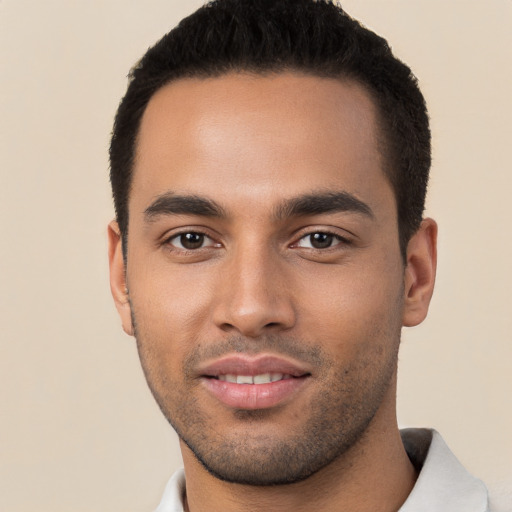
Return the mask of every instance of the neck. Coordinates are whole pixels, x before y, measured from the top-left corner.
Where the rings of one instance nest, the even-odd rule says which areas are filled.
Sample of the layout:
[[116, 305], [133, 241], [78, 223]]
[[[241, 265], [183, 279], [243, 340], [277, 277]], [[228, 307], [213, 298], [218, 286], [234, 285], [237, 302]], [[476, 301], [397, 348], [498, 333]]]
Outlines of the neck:
[[274, 486], [252, 486], [223, 482], [208, 473], [182, 442], [182, 448], [186, 477], [186, 512], [239, 512], [247, 510], [271, 510], [276, 512], [331, 511], [369, 512], [376, 510], [391, 512], [398, 510], [413, 488], [417, 475], [404, 449], [396, 421], [393, 398], [393, 407], [379, 410], [361, 439], [338, 459], [304, 481], [293, 484]]

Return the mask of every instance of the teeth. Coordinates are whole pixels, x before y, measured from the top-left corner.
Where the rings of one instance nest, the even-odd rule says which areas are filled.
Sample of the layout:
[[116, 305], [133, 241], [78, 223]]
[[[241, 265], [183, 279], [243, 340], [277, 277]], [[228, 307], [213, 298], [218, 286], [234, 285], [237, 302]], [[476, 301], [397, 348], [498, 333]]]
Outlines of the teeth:
[[232, 383], [243, 384], [265, 384], [279, 381], [285, 379], [290, 378], [290, 376], [280, 373], [266, 373], [253, 376], [228, 374], [218, 376], [219, 380], [228, 382]]
[[239, 384], [252, 384], [254, 383], [253, 378], [254, 377], [250, 376], [238, 375], [236, 378], [236, 383]]
[[237, 382], [237, 378], [236, 375], [228, 374], [224, 375], [220, 375], [218, 376], [218, 380], [235, 383]]
[[271, 381], [271, 374], [267, 373], [266, 374], [262, 374], [254, 376], [253, 381], [254, 379], [254, 384], [263, 384], [270, 383]]

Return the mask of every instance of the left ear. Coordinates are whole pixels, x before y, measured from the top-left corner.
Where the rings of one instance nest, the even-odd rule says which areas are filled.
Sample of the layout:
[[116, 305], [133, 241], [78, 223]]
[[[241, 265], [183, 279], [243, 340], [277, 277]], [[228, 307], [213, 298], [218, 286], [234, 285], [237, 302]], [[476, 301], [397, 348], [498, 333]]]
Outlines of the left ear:
[[409, 327], [417, 325], [425, 319], [433, 292], [436, 273], [437, 257], [437, 224], [433, 219], [427, 218], [422, 221], [418, 230], [411, 238], [407, 247], [407, 258], [405, 274], [403, 325]]

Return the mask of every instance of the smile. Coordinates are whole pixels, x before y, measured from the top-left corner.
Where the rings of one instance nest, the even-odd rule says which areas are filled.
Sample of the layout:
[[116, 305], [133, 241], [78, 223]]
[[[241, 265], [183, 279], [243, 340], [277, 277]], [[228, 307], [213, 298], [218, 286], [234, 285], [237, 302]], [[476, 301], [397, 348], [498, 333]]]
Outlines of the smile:
[[296, 361], [272, 355], [260, 355], [255, 357], [239, 354], [226, 356], [211, 362], [200, 369], [200, 377], [204, 387], [212, 398], [231, 409], [247, 410], [266, 409], [282, 405], [293, 400], [298, 392], [310, 381], [311, 373], [308, 367]]
[[262, 373], [254, 376], [248, 375], [241, 375], [229, 374], [219, 375], [217, 378], [218, 380], [232, 383], [241, 384], [265, 384], [293, 378], [290, 374], [276, 373]]

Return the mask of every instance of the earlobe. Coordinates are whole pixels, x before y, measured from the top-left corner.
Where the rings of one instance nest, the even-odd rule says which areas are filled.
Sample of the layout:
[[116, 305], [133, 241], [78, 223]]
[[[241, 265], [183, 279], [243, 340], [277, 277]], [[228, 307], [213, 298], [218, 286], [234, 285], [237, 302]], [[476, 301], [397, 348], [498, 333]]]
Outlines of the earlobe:
[[118, 225], [116, 221], [112, 221], [108, 226], [108, 245], [109, 255], [110, 283], [111, 291], [116, 307], [121, 319], [123, 330], [130, 336], [134, 335], [131, 315], [131, 309], [126, 282], [126, 277], [125, 264], [123, 256], [123, 251], [121, 234]]
[[403, 326], [415, 326], [422, 322], [426, 317], [433, 291], [436, 273], [437, 255], [437, 223], [433, 220], [428, 218], [423, 220], [418, 230], [410, 239], [407, 249], [407, 259], [405, 273], [404, 298]]

